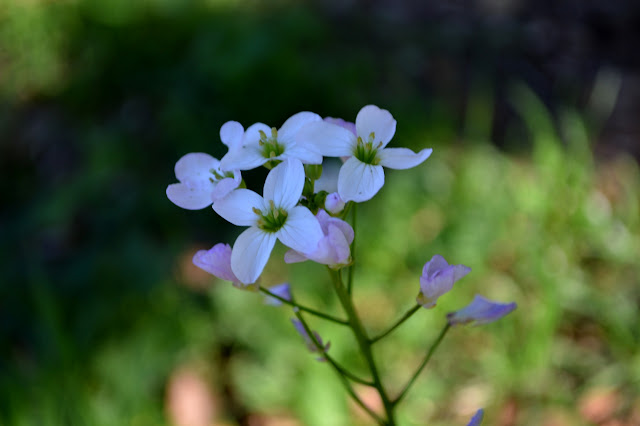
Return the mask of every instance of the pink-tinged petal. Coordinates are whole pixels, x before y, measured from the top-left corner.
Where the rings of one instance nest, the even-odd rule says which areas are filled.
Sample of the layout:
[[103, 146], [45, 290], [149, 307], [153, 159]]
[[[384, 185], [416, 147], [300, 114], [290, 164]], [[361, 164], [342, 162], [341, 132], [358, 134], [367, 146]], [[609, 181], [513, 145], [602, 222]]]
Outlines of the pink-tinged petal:
[[434, 255], [431, 260], [424, 265], [422, 275], [420, 278], [420, 291], [417, 297], [417, 303], [427, 309], [430, 309], [436, 306], [438, 298], [451, 290], [455, 282], [468, 274], [472, 270], [468, 267], [463, 265], [449, 265], [445, 259], [439, 255]]
[[295, 250], [304, 254], [312, 252], [317, 248], [318, 244], [323, 237], [323, 233], [320, 224], [314, 215], [306, 207], [296, 206], [289, 210], [287, 219], [284, 225], [275, 233], [280, 241], [285, 245]]
[[309, 123], [314, 122], [321, 121], [322, 119], [319, 115], [311, 112], [302, 112], [295, 114], [285, 121], [278, 131], [278, 140], [285, 141], [292, 140], [301, 128]]
[[261, 147], [257, 145], [245, 145], [233, 147], [220, 161], [220, 168], [222, 171], [243, 170], [250, 170], [258, 167], [264, 164], [267, 160], [263, 157]]
[[316, 215], [316, 219], [317, 218], [322, 228], [324, 234], [328, 235], [330, 225], [333, 226], [340, 230], [347, 240], [350, 245], [354, 239], [354, 231], [350, 224], [341, 219], [330, 216], [325, 211], [321, 209]]
[[166, 190], [166, 194], [170, 201], [182, 208], [190, 210], [198, 210], [209, 206], [212, 202], [211, 194], [215, 185], [209, 182], [193, 182], [187, 181], [187, 183], [179, 183], [169, 185]]
[[432, 154], [432, 149], [422, 149], [419, 153], [415, 153], [411, 150], [407, 148], [386, 148], [379, 151], [378, 155], [380, 159], [380, 165], [388, 168], [401, 170], [415, 167], [425, 161]]
[[324, 121], [331, 124], [337, 125], [350, 131], [355, 136], [357, 136], [357, 133], [355, 123], [351, 122], [348, 122], [340, 118], [328, 117], [326, 117], [322, 120]]
[[296, 141], [307, 146], [312, 146], [314, 150], [327, 157], [333, 157], [348, 156], [352, 155], [356, 145], [356, 136], [348, 130], [337, 125], [322, 121], [310, 123], [303, 127], [296, 136]]
[[217, 201], [225, 197], [234, 190], [237, 189], [241, 182], [240, 173], [241, 172], [237, 171], [234, 178], [225, 178], [219, 181], [211, 193], [211, 198], [213, 202]]
[[252, 210], [256, 208], [262, 211], [266, 208], [262, 197], [256, 193], [247, 189], [242, 188], [233, 191], [223, 198], [216, 201], [213, 205], [213, 209], [222, 217], [231, 223], [238, 226], [253, 226], [260, 217]]
[[285, 263], [289, 264], [294, 263], [299, 263], [308, 260], [308, 258], [302, 254], [292, 249], [290, 249], [285, 253], [284, 258]]
[[271, 170], [266, 178], [263, 193], [265, 201], [273, 200], [277, 208], [281, 207], [287, 210], [297, 204], [301, 196], [303, 190], [305, 177], [304, 167], [300, 161], [296, 159], [287, 159]]
[[479, 409], [474, 415], [471, 419], [467, 426], [480, 426], [482, 423], [484, 415], [484, 411], [483, 409]]
[[221, 127], [220, 132], [220, 138], [223, 143], [224, 144], [231, 149], [232, 147], [240, 145], [242, 143], [244, 135], [244, 129], [242, 125], [238, 122], [234, 121], [228, 121]]
[[486, 324], [497, 320], [515, 310], [517, 306], [515, 302], [509, 303], [501, 303], [492, 301], [476, 294], [473, 301], [465, 307], [457, 311], [447, 314], [447, 318], [450, 325], [473, 323], [476, 325]]
[[233, 282], [239, 282], [238, 278], [236, 277], [231, 268], [231, 248], [228, 244], [220, 243], [215, 245], [210, 250], [201, 250], [196, 253], [193, 258], [193, 263], [200, 268], [221, 279]]
[[192, 180], [208, 180], [211, 175], [210, 170], [213, 169], [217, 169], [220, 163], [218, 160], [206, 153], [188, 153], [179, 159], [175, 166], [175, 174], [177, 179], [182, 182], [187, 179]]
[[347, 265], [350, 261], [350, 244], [345, 235], [339, 228], [333, 225], [330, 225], [326, 236], [323, 240], [328, 246], [328, 254], [325, 259], [325, 261], [319, 263], [327, 264], [331, 266]]
[[395, 134], [396, 126], [396, 121], [389, 111], [381, 109], [374, 105], [367, 105], [360, 110], [356, 118], [356, 126], [357, 134], [362, 140], [366, 142], [372, 132], [375, 133], [374, 146], [381, 142], [383, 149]]
[[252, 284], [258, 279], [269, 259], [272, 250], [277, 239], [274, 233], [268, 233], [256, 227], [250, 227], [241, 234], [235, 241], [231, 257], [231, 266], [234, 273], [243, 284]]
[[288, 158], [297, 159], [304, 164], [322, 164], [323, 158], [321, 154], [308, 147], [302, 146], [304, 145], [293, 143], [288, 144], [285, 149], [282, 155], [275, 158], [278, 159], [284, 159]]
[[346, 202], [350, 201], [361, 202], [369, 200], [381, 189], [384, 184], [384, 171], [382, 166], [378, 165], [375, 166], [366, 164], [354, 157], [350, 157], [344, 164], [340, 170], [338, 181], [338, 192], [341, 198]]

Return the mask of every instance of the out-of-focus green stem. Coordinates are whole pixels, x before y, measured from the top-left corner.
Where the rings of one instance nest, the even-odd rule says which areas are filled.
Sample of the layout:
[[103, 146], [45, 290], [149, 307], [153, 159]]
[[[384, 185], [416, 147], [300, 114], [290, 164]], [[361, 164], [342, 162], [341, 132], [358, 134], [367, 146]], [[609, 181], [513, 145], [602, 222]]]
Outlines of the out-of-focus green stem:
[[347, 315], [349, 323], [358, 343], [361, 352], [364, 357], [372, 376], [374, 385], [380, 395], [387, 417], [386, 421], [383, 424], [387, 426], [396, 426], [393, 413], [394, 407], [388, 396], [380, 378], [371, 348], [370, 341], [352, 302], [351, 298], [343, 284], [340, 269], [336, 272], [328, 269], [332, 279], [333, 284], [341, 304]]
[[396, 399], [392, 401], [392, 406], [396, 406], [404, 397], [414, 382], [428, 363], [432, 356], [435, 351], [445, 336], [447, 332], [451, 326], [447, 323], [443, 329], [430, 348], [421, 364], [406, 385], [399, 395]]
[[[325, 352], [323, 352], [322, 356], [332, 367], [339, 376], [343, 385], [348, 393], [356, 403], [372, 417], [379, 425], [384, 426], [386, 423], [360, 399], [351, 386], [347, 379], [351, 377], [352, 381], [354, 376], [349, 373], [345, 376], [345, 370], [341, 367]], [[295, 312], [296, 316], [303, 326], [307, 334], [317, 348], [321, 351], [323, 351], [323, 347], [317, 339], [315, 335], [306, 322], [300, 312]], [[360, 382], [369, 386], [374, 386], [370, 383], [365, 381]], [[361, 381], [359, 379], [355, 381]]]
[[352, 201], [353, 205], [352, 220], [352, 227], [354, 231], [354, 239], [351, 245], [350, 252], [351, 250], [351, 256], [352, 262], [348, 272], [347, 291], [350, 296], [352, 292], [353, 276], [354, 276], [355, 264], [356, 235], [357, 215], [357, 203]]
[[408, 319], [416, 312], [420, 309], [421, 305], [417, 304], [410, 309], [392, 326], [387, 330], [379, 335], [370, 339], [370, 343], [374, 343], [385, 337], [385, 336], [389, 334], [393, 331]]
[[288, 300], [271, 292], [267, 289], [261, 286], [260, 285], [259, 290], [263, 293], [293, 307], [332, 322], [334, 322], [343, 325], [349, 325], [348, 321], [344, 320], [304, 306], [290, 300]]

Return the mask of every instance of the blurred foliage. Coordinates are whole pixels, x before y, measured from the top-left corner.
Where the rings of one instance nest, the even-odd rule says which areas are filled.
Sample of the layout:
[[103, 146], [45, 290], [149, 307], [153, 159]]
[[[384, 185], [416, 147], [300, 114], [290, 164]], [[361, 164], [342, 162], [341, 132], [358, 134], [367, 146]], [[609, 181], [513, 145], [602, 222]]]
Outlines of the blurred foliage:
[[[400, 388], [443, 323], [445, 313], [465, 305], [475, 293], [520, 304], [515, 314], [492, 326], [454, 330], [401, 408], [402, 424], [461, 425], [478, 406], [487, 406], [487, 424], [541, 424], [552, 417], [571, 425], [585, 424], [583, 402], [595, 390], [612, 390], [618, 419], [636, 417], [640, 391], [640, 282], [640, 174], [636, 161], [623, 155], [595, 162], [591, 142], [611, 108], [618, 83], [611, 73], [605, 75], [592, 112], [565, 108], [554, 116], [525, 85], [513, 84], [507, 98], [521, 121], [506, 130], [514, 147], [524, 138], [532, 148], [505, 155], [490, 144], [492, 90], [480, 80], [472, 82], [461, 131], [456, 109], [437, 89], [425, 100], [400, 73], [413, 68], [412, 56], [405, 51], [388, 55], [352, 36], [309, 4], [218, 1], [6, 1], [0, 5], [0, 161], [4, 175], [0, 205], [0, 352], [0, 424], [167, 425], [166, 400], [172, 373], [186, 364], [210, 383], [221, 421], [259, 422], [262, 416], [292, 416], [305, 425], [364, 424], [325, 365], [314, 361], [289, 323], [287, 309], [263, 306], [261, 298], [212, 280], [189, 264], [194, 251], [221, 241], [232, 242], [238, 232], [209, 211], [188, 212], [173, 206], [164, 195], [176, 160], [189, 151], [224, 155], [217, 132], [224, 121], [279, 123], [302, 109], [352, 120], [360, 107], [371, 102], [389, 109], [398, 120], [397, 146], [435, 147], [434, 155], [421, 167], [407, 171], [388, 171], [386, 186], [375, 199], [359, 208], [356, 295], [361, 313], [372, 330], [382, 330], [414, 302], [421, 267], [435, 252], [474, 269], [432, 312], [422, 312], [378, 347], [391, 388]], [[281, 247], [264, 273], [265, 286], [291, 280], [298, 299], [340, 314], [321, 267], [305, 263], [288, 269], [278, 261], [284, 251]], [[357, 370], [356, 350], [346, 330], [314, 320], [313, 326], [332, 343], [331, 354]], [[257, 188], [265, 172], [246, 173], [250, 186]]]

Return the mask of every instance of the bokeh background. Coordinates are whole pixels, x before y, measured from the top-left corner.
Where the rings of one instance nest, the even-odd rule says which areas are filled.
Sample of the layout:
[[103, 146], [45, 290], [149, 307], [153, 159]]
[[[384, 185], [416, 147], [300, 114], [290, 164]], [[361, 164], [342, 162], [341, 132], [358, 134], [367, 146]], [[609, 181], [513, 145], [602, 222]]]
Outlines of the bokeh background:
[[[478, 407], [485, 407], [487, 425], [640, 425], [640, 143], [640, 8], [637, 2], [488, 0], [439, 2], [367, 0], [296, 1], [172, 0], [5, 0], [0, 3], [0, 381], [0, 425], [333, 425], [370, 424], [347, 399], [337, 379], [311, 356], [289, 322], [290, 310], [265, 306], [260, 296], [239, 290], [191, 266], [193, 252], [220, 242], [232, 243], [238, 232], [208, 209], [194, 212], [180, 209], [166, 200], [165, 187], [174, 182], [173, 165], [186, 152], [207, 152], [219, 158], [225, 153], [217, 132], [225, 120], [276, 125], [302, 109], [352, 120], [362, 106], [372, 103], [392, 111], [399, 125], [392, 145], [435, 149], [431, 158], [416, 170], [387, 172], [387, 183], [377, 197], [359, 208], [356, 289], [357, 306], [370, 330], [381, 331], [414, 303], [422, 265], [435, 253], [474, 269], [431, 311], [421, 312], [377, 348], [390, 389], [400, 389], [444, 323], [445, 313], [467, 304], [475, 293], [520, 305], [507, 319], [484, 327], [453, 329], [399, 411], [402, 425], [463, 425]], [[340, 314], [322, 267], [308, 264], [285, 267], [278, 248], [261, 281], [268, 286], [290, 281], [298, 300]], [[313, 319], [312, 324], [332, 345], [331, 354], [358, 371], [353, 342], [345, 331]], [[245, 173], [249, 186], [259, 190], [265, 171]], [[375, 399], [361, 388], [362, 397], [375, 407]]]

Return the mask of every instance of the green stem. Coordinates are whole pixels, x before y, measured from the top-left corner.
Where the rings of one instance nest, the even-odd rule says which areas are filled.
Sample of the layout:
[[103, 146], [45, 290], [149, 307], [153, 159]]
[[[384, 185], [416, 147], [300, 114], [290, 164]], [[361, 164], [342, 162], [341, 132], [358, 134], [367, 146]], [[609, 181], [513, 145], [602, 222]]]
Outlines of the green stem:
[[[322, 357], [326, 359], [340, 378], [346, 390], [353, 400], [375, 420], [381, 426], [385, 425], [384, 421], [360, 399], [351, 386], [347, 379], [348, 378], [356, 377], [351, 375], [352, 374], [345, 375], [345, 370], [341, 367], [324, 351]], [[315, 346], [321, 350], [322, 350], [322, 346], [309, 326], [302, 316], [300, 312], [295, 312], [296, 316], [303, 326], [307, 334]], [[365, 382], [364, 384], [371, 386], [371, 384]]]
[[396, 399], [392, 401], [392, 406], [396, 406], [404, 397], [414, 382], [420, 374], [427, 364], [431, 358], [433, 354], [443, 339], [447, 332], [451, 326], [447, 323], [443, 329], [430, 348], [424, 359], [419, 367]]
[[308, 313], [322, 318], [329, 321], [343, 325], [349, 325], [349, 322], [313, 309], [300, 305], [297, 303], [286, 299], [271, 292], [267, 289], [261, 286], [258, 288], [261, 292], [282, 302], [300, 310]]
[[348, 272], [347, 291], [350, 296], [352, 292], [353, 274], [354, 276], [355, 264], [356, 235], [357, 215], [357, 204], [352, 201], [353, 205], [352, 220], [352, 227], [354, 231], [354, 239], [351, 245], [350, 252], [351, 250], [351, 256], [352, 262]]
[[401, 318], [392, 326], [387, 330], [381, 334], [377, 336], [370, 339], [370, 343], [374, 343], [380, 340], [389, 334], [397, 328], [408, 319], [416, 312], [420, 309], [421, 305], [417, 304], [407, 311], [402, 318]]
[[350, 326], [355, 336], [363, 356], [371, 372], [374, 386], [377, 390], [381, 398], [387, 416], [387, 420], [384, 424], [387, 426], [395, 426], [396, 424], [394, 419], [393, 406], [388, 396], [380, 378], [371, 348], [370, 341], [352, 302], [351, 298], [342, 282], [341, 270], [334, 272], [329, 269], [333, 284], [339, 299], [348, 317]]

